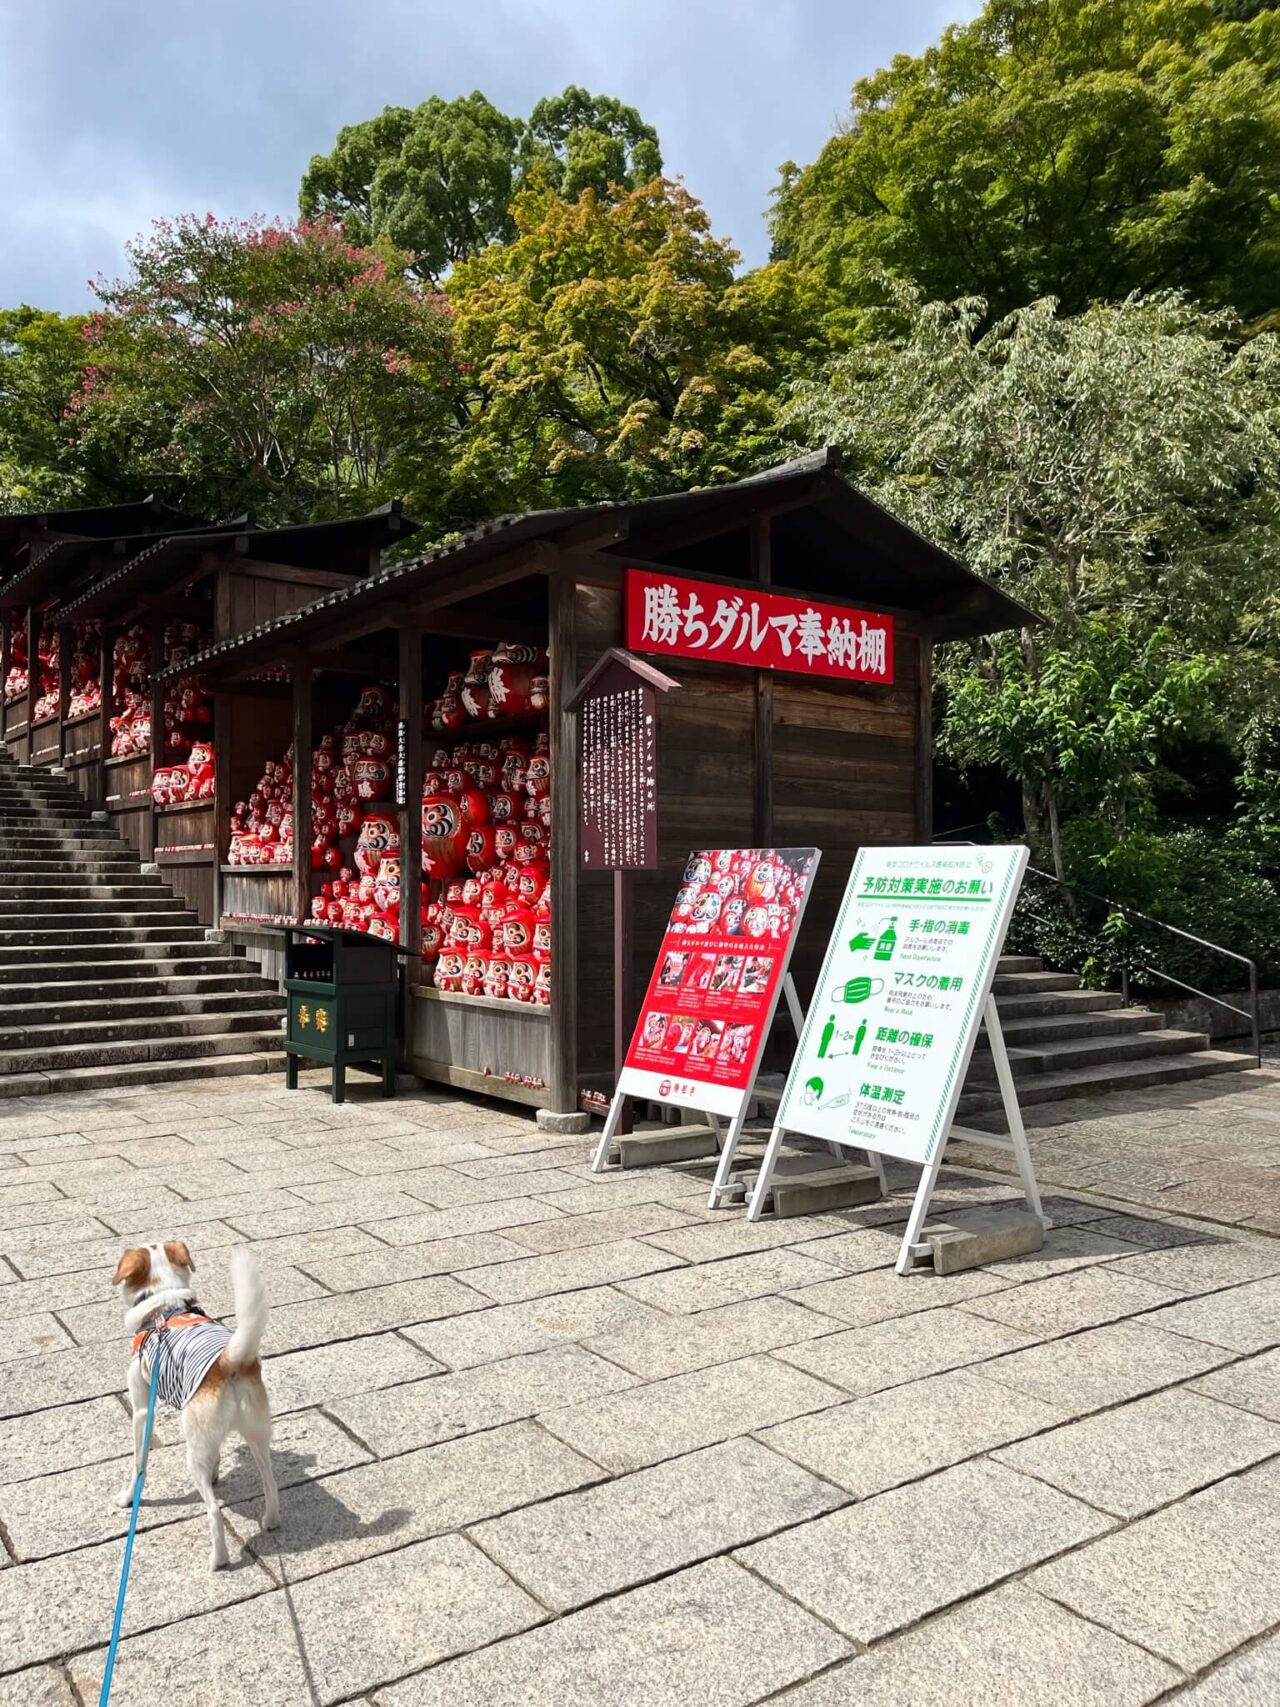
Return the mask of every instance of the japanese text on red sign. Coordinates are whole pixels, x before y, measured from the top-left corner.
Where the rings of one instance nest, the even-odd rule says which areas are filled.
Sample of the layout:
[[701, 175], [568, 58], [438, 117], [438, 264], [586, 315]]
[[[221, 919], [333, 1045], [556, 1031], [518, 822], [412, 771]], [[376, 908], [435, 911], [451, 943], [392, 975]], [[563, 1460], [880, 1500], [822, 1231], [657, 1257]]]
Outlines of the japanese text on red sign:
[[867, 682], [893, 683], [893, 619], [886, 615], [849, 609], [766, 591], [755, 592], [655, 571], [628, 569], [626, 577], [626, 643], [639, 650]]

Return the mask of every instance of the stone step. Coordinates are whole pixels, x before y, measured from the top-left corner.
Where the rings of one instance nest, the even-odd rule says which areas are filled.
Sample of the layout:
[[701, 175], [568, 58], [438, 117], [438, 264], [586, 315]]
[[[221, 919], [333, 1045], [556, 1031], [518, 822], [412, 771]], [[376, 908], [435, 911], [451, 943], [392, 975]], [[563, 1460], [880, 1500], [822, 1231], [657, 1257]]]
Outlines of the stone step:
[[[72, 1042], [71, 1032], [84, 1025], [163, 1021], [190, 1016], [223, 1016], [243, 1013], [261, 1016], [284, 1011], [285, 1003], [265, 979], [229, 980], [231, 987], [221, 993], [199, 987], [190, 994], [155, 994], [138, 996], [126, 987], [122, 993], [83, 997], [79, 986], [65, 999], [40, 1000], [51, 987], [37, 987], [37, 1000], [0, 1003], [0, 1041], [12, 1047], [14, 1034], [42, 1027], [64, 1028]], [[256, 987], [240, 988], [241, 982]]]
[[999, 997], [998, 1006], [1002, 1025], [1018, 1020], [1071, 1014], [1100, 1013], [1124, 1008], [1123, 997], [1118, 993], [1074, 988], [1031, 995], [1006, 994]]
[[[0, 1011], [11, 1017], [16, 1004], [30, 1005], [33, 1011], [42, 1012], [83, 1002], [133, 1002], [151, 998], [219, 1001], [223, 996], [247, 994], [255, 1000], [277, 992], [277, 984], [259, 973], [254, 962], [241, 961], [237, 970], [235, 962], [215, 961], [206, 964], [215, 970], [195, 970], [167, 976], [146, 975], [161, 962], [148, 961], [137, 966], [138, 977], [95, 976], [95, 969], [86, 969], [86, 978], [72, 982], [58, 982], [66, 967], [50, 968], [56, 976], [48, 981], [24, 983], [0, 983]], [[204, 962], [183, 963], [198, 969]]]
[[[1209, 1042], [1208, 1034], [1166, 1028], [1109, 1036], [1065, 1039], [1041, 1049], [1009, 1048], [1009, 1059], [1018, 1085], [1035, 1075], [1060, 1073], [1079, 1068], [1136, 1059], [1182, 1054], [1206, 1048]], [[987, 1047], [975, 1050], [967, 1082], [995, 1081], [994, 1063]]]
[[152, 883], [163, 881], [156, 875], [143, 875], [137, 854], [89, 856], [81, 860], [61, 859], [36, 859], [5, 862], [2, 869], [6, 878], [20, 883], [27, 879], [43, 881], [65, 875], [69, 878], [84, 878], [110, 881], [118, 874], [127, 874], [131, 879]]
[[129, 1087], [186, 1080], [196, 1074], [201, 1078], [222, 1077], [283, 1071], [285, 1053], [265, 1050], [211, 1057], [195, 1063], [183, 1060], [161, 1061], [70, 1069], [49, 1073], [21, 1073], [0, 1077], [0, 1099], [44, 1094]]
[[176, 912], [187, 914], [193, 922], [197, 916], [184, 898], [162, 889], [125, 897], [47, 895], [36, 897], [24, 894], [16, 898], [0, 898], [0, 919], [19, 918], [31, 920], [33, 928], [58, 928], [60, 923], [69, 926], [81, 917], [124, 926], [132, 919], [165, 917]]
[[[56, 884], [24, 881], [14, 885], [22, 902], [38, 907], [47, 901], [99, 901], [106, 903], [115, 900], [147, 899], [157, 895], [169, 897], [171, 893], [160, 877], [144, 875], [135, 871], [127, 881], [96, 883], [75, 883]], [[5, 885], [0, 894], [6, 894], [10, 886]], [[175, 901], [182, 897], [172, 896]]]
[[1002, 954], [998, 960], [997, 973], [1008, 974], [1040, 971], [1044, 969], [1043, 961], [1040, 957], [1006, 954]]
[[169, 1033], [126, 1042], [0, 1051], [0, 1078], [35, 1073], [53, 1073], [82, 1067], [105, 1066], [183, 1059], [193, 1063], [223, 1054], [241, 1053], [281, 1047], [281, 1033], [278, 1023], [269, 1031], [215, 1031], [199, 1036]]
[[997, 971], [993, 981], [993, 993], [999, 996], [1026, 996], [1078, 990], [1080, 981], [1076, 975], [1046, 971], [1020, 972], [1005, 974]]
[[[1207, 1049], [1184, 1055], [1150, 1058], [1038, 1076], [1018, 1085], [1018, 1102], [1025, 1106], [1193, 1080], [1253, 1068], [1258, 1064], [1252, 1054]], [[996, 1087], [977, 1086], [962, 1093], [956, 1116], [961, 1119], [1001, 1108]]]
[[[1164, 1017], [1147, 1009], [1118, 1007], [1040, 1016], [1009, 1015], [1006, 1002], [999, 1005], [1002, 1029], [1007, 1045], [1031, 1049], [1062, 1039], [1081, 1036], [1109, 1036], [1136, 1031], [1161, 1029], [1166, 1023]], [[984, 1039], [980, 1033], [979, 1048]]]
[[283, 1008], [263, 1009], [256, 1007], [238, 1011], [223, 1010], [185, 1014], [158, 1014], [147, 1017], [105, 1017], [68, 1024], [40, 1025], [12, 1028], [0, 1022], [0, 1072], [5, 1052], [59, 1053], [64, 1049], [82, 1050], [112, 1044], [131, 1044], [219, 1035], [250, 1033], [279, 1039]]
[[154, 975], [153, 968], [162, 963], [184, 966], [188, 971], [208, 967], [219, 970], [238, 963], [229, 945], [190, 942], [184, 955], [181, 945], [127, 941], [93, 946], [87, 955], [86, 947], [78, 942], [61, 947], [35, 946], [6, 950], [0, 947], [0, 984], [40, 981], [43, 977], [65, 979], [79, 973], [88, 976], [130, 977], [136, 969], [137, 975]]
[[202, 940], [202, 928], [186, 924], [162, 926], [128, 924], [119, 926], [51, 928], [5, 931], [0, 949], [0, 964], [16, 949], [46, 945], [52, 948], [67, 945], [110, 945], [122, 943], [173, 943]]

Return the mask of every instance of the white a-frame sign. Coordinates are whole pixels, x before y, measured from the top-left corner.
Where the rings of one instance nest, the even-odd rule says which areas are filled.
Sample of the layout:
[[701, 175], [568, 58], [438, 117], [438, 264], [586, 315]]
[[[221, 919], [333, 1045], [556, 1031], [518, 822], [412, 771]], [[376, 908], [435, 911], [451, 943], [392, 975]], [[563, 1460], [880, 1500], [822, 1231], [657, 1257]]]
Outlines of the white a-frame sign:
[[[790, 1131], [844, 1147], [918, 1163], [923, 1170], [897, 1265], [900, 1274], [928, 1250], [919, 1240], [949, 1136], [1013, 1151], [1029, 1207], [1045, 1224], [992, 990], [996, 965], [1029, 855], [1026, 847], [938, 846], [866, 848], [856, 858], [751, 1199], [749, 1219], [761, 1214], [783, 1136]], [[986, 1028], [1008, 1127], [1007, 1136], [952, 1127], [980, 1023]]]

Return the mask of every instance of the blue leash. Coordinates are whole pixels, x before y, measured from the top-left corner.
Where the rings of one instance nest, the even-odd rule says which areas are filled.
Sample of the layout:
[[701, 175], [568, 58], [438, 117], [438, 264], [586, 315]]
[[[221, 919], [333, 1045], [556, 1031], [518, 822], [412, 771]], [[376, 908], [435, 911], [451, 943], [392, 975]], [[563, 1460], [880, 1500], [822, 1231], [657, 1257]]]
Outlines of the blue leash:
[[111, 1690], [116, 1653], [120, 1638], [125, 1599], [153, 1424], [164, 1331], [161, 1327], [155, 1349], [140, 1467], [136, 1473], [132, 1507], [112, 1630], [98, 1707], [107, 1707]]

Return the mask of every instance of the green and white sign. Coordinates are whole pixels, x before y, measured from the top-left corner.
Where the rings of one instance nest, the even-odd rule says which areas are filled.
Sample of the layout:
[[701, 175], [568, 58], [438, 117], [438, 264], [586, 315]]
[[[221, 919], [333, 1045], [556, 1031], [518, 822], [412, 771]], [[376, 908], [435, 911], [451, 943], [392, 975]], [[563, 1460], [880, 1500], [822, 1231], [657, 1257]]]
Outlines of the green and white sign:
[[928, 1165], [947, 1139], [1028, 855], [1026, 847], [941, 846], [866, 848], [856, 858], [778, 1111], [777, 1129]]

